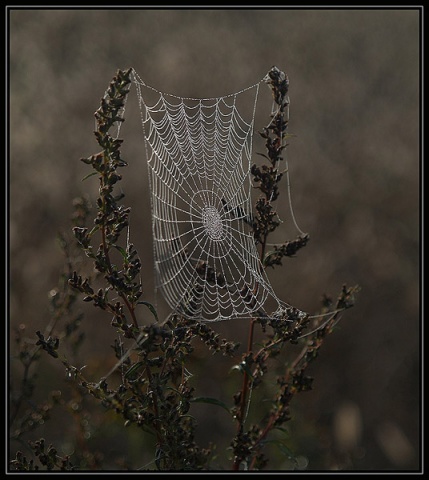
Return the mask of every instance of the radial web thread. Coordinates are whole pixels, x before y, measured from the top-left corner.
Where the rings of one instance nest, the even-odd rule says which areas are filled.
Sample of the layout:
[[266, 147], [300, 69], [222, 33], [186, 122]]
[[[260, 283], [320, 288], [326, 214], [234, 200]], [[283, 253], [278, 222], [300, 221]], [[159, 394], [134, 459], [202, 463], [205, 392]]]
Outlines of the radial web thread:
[[[165, 94], [145, 84], [134, 71], [134, 80], [137, 90], [145, 139], [151, 198], [156, 285], [173, 311], [203, 321], [215, 321], [241, 317], [250, 317], [256, 314], [266, 315], [265, 305], [269, 297], [275, 306], [273, 316], [280, 316], [290, 306], [276, 296], [260, 261], [252, 230], [251, 173], [252, 139], [256, 105], [260, 83], [234, 94], [222, 97], [202, 99], [186, 98]], [[244, 94], [252, 103], [249, 115], [241, 115], [239, 100]], [[147, 97], [155, 98], [149, 103]]]

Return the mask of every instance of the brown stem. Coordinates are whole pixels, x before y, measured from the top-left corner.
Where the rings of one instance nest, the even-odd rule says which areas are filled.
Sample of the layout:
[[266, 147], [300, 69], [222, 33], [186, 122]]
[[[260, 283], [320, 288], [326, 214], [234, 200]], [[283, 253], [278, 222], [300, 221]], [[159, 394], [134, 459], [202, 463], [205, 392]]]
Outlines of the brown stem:
[[[292, 364], [288, 369], [285, 376], [285, 381], [289, 382], [291, 374], [296, 370], [305, 357], [312, 343], [309, 340], [295, 359]], [[273, 412], [270, 417], [266, 426], [254, 444], [254, 448], [257, 448], [263, 441], [274, 427], [278, 416], [277, 412]], [[254, 456], [249, 466], [249, 470], [252, 470], [255, 464], [256, 460], [256, 456]], [[329, 324], [333, 324], [338, 316], [337, 312], [332, 317], [327, 327], [329, 328]], [[302, 366], [303, 369], [307, 368], [309, 363], [308, 360], [305, 360]], [[324, 339], [319, 339], [319, 347], [323, 340]]]
[[[244, 371], [242, 389], [241, 388], [240, 406], [238, 416], [238, 423], [237, 434], [241, 433], [243, 429], [245, 418], [245, 413], [249, 383], [249, 377], [247, 371]], [[252, 351], [255, 320], [256, 319], [252, 319], [250, 325], [249, 332], [247, 349], [247, 353], [250, 353]], [[233, 469], [234, 471], [238, 471], [242, 459], [237, 456], [234, 458]]]
[[[113, 274], [112, 262], [111, 264], [109, 253], [109, 249], [107, 245], [106, 236], [106, 228], [104, 220], [101, 226], [102, 243], [103, 250], [106, 260], [109, 274]], [[139, 327], [135, 314], [134, 309], [123, 292], [118, 292], [118, 294], [125, 304], [131, 316], [133, 324], [136, 328], [140, 328]], [[105, 208], [105, 203], [103, 197], [101, 193], [101, 197], [103, 200], [103, 211]], [[101, 179], [102, 184], [100, 190], [101, 192], [104, 185], [103, 183], [103, 179]], [[104, 155], [104, 161], [106, 164], [107, 160], [106, 155]]]
[[263, 266], [263, 264], [265, 255], [267, 239], [268, 235], [267, 231], [264, 235], [263, 242], [261, 243], [261, 247], [260, 260]]
[[[243, 383], [241, 391], [240, 405], [238, 417], [239, 424], [238, 425], [238, 434], [242, 432], [245, 418], [244, 419], [247, 400], [249, 385], [249, 376], [245, 370], [243, 378]], [[265, 253], [268, 235], [269, 235], [269, 231], [266, 229], [261, 243], [260, 260], [263, 269]], [[247, 354], [251, 353], [253, 345], [254, 326], [257, 320], [252, 319], [250, 326], [249, 332]], [[237, 456], [234, 460], [233, 469], [234, 471], [238, 471], [242, 459]], [[271, 191], [266, 193], [266, 199], [270, 204], [274, 190], [274, 186]], [[281, 114], [283, 116], [283, 96], [282, 96], [279, 103]], [[282, 135], [276, 137], [279, 139], [280, 145], [282, 145]], [[254, 457], [250, 466], [254, 467], [255, 457]], [[277, 160], [271, 164], [275, 167]], [[275, 92], [274, 87], [272, 87], [274, 92]]]
[[[103, 225], [101, 229], [102, 235], [102, 243], [105, 257], [107, 262], [109, 274], [112, 274], [113, 271], [111, 262], [110, 261], [109, 253], [105, 237], [105, 226]], [[133, 308], [128, 300], [126, 296], [123, 292], [118, 292], [118, 294], [125, 304], [131, 316], [134, 325], [137, 329], [139, 327], [135, 313]]]
[[156, 418], [155, 419], [155, 425], [156, 435], [159, 446], [160, 445], [162, 444], [162, 436], [161, 432], [159, 428], [159, 412], [157, 396], [155, 390], [155, 386], [153, 380], [153, 378], [149, 365], [146, 365], [146, 371], [150, 386], [151, 386], [152, 390], [152, 395], [154, 413]]
[[[247, 396], [249, 384], [249, 376], [246, 370], [244, 373], [243, 379], [242, 392], [240, 404], [239, 428], [239, 432], [242, 430], [245, 419], [245, 412]], [[255, 320], [252, 318], [250, 325], [249, 331], [247, 352], [249, 353], [252, 351]]]

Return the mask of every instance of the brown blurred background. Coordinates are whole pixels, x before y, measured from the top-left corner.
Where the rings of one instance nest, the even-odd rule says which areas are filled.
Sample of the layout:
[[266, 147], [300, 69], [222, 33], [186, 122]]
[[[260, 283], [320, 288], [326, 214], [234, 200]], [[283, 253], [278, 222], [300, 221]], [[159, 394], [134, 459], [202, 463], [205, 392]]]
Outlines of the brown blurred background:
[[[303, 394], [292, 405], [291, 437], [306, 469], [401, 470], [418, 469], [420, 446], [419, 223], [419, 67], [419, 11], [402, 9], [284, 10], [24, 10], [10, 10], [10, 321], [12, 326], [25, 323], [29, 332], [44, 328], [49, 319], [47, 294], [57, 283], [64, 261], [55, 239], [58, 230], [70, 230], [71, 199], [87, 191], [93, 199], [97, 194], [96, 178], [81, 182], [89, 168], [78, 160], [96, 152], [93, 114], [116, 69], [133, 67], [145, 82], [165, 92], [194, 97], [211, 97], [234, 92], [258, 82], [274, 64], [287, 73], [290, 80], [290, 133], [294, 134], [287, 152], [291, 177], [293, 206], [300, 227], [311, 235], [309, 245], [278, 269], [268, 272], [279, 297], [311, 313], [318, 309], [323, 292], [336, 296], [343, 283], [362, 286], [356, 306], [345, 314], [337, 331], [329, 338], [310, 372], [315, 378], [313, 392]], [[120, 134], [125, 141], [122, 155], [131, 165], [122, 171], [126, 204], [132, 207], [131, 236], [143, 260], [145, 299], [153, 301], [149, 191], [136, 95], [132, 90], [127, 106], [126, 121]], [[256, 130], [267, 124], [271, 108], [270, 90], [263, 84], [256, 113]], [[277, 210], [285, 221], [277, 239], [294, 238], [297, 233], [288, 219], [287, 195], [284, 187]], [[222, 335], [245, 342], [247, 324], [231, 322], [213, 325]], [[62, 373], [52, 374], [52, 362], [46, 362], [46, 372], [41, 374], [46, 389], [61, 389]], [[89, 315], [85, 326], [91, 342], [103, 344], [103, 335], [91, 336], [91, 331], [101, 332], [101, 322], [94, 326]], [[218, 423], [212, 411], [200, 420], [203, 432], [215, 432]], [[263, 152], [263, 142], [255, 133], [254, 152]], [[110, 348], [100, 349], [98, 363], [102, 363]], [[113, 333], [106, 320], [106, 339]], [[160, 316], [169, 312], [160, 302]], [[83, 357], [82, 364], [96, 361]], [[216, 371], [210, 375], [216, 383]]]

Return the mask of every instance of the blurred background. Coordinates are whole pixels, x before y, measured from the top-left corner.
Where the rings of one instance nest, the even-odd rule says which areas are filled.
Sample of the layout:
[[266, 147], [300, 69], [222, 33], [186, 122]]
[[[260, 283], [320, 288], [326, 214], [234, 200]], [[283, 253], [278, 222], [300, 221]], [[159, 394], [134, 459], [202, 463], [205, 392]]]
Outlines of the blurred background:
[[[355, 307], [347, 311], [335, 333], [329, 337], [309, 373], [315, 378], [313, 391], [296, 398], [292, 404], [292, 421], [288, 423], [294, 450], [307, 470], [343, 469], [356, 470], [414, 470], [419, 467], [421, 426], [419, 287], [420, 210], [419, 206], [420, 12], [416, 9], [346, 9], [210, 10], [206, 9], [148, 10], [35, 10], [16, 9], [9, 11], [10, 147], [9, 169], [10, 327], [25, 324], [29, 336], [49, 323], [48, 292], [57, 285], [64, 261], [56, 240], [57, 231], [69, 232], [73, 198], [86, 193], [93, 199], [97, 198], [97, 177], [81, 181], [90, 171], [79, 159], [99, 151], [93, 135], [95, 110], [116, 70], [133, 67], [143, 80], [161, 91], [182, 96], [211, 97], [236, 92], [261, 80], [273, 65], [289, 74], [290, 113], [289, 132], [294, 134], [287, 151], [294, 211], [300, 228], [311, 235], [309, 245], [281, 267], [268, 272], [278, 297], [310, 313], [318, 310], [323, 293], [336, 297], [343, 284], [362, 286]], [[133, 89], [127, 102], [126, 121], [120, 133], [124, 139], [123, 158], [129, 163], [121, 186], [126, 195], [124, 204], [132, 206], [131, 235], [143, 261], [145, 300], [154, 302], [149, 192], [137, 98]], [[88, 375], [96, 374], [111, 353], [112, 331], [109, 319], [92, 318], [95, 309], [88, 309], [84, 326], [90, 346], [82, 354], [82, 365], [88, 365]], [[213, 439], [221, 444], [230, 427], [221, 425], [227, 418], [210, 408], [200, 414], [202, 445]], [[116, 441], [104, 447], [109, 456], [125, 455], [120, 449], [128, 448], [129, 463], [141, 465], [134, 433], [126, 436], [117, 425]], [[51, 389], [61, 389], [64, 377], [61, 367], [46, 359], [37, 396]], [[277, 207], [284, 222], [273, 241], [296, 238], [297, 233], [290, 221], [285, 181]], [[270, 89], [262, 84], [254, 123], [257, 130], [268, 123], [272, 105]], [[247, 324], [230, 321], [212, 327], [230, 339], [246, 343]], [[227, 400], [232, 392], [222, 391], [219, 366], [213, 358], [201, 381], [217, 386], [217, 394]], [[52, 442], [64, 437], [64, 431], [50, 431], [47, 424], [43, 433]], [[11, 385], [18, 385], [20, 372], [12, 360]], [[253, 152], [263, 152], [263, 141], [255, 132]], [[103, 422], [115, 422], [98, 411], [99, 432], [103, 430]], [[64, 451], [74, 449], [71, 435], [64, 442]], [[160, 317], [169, 312], [158, 297]]]

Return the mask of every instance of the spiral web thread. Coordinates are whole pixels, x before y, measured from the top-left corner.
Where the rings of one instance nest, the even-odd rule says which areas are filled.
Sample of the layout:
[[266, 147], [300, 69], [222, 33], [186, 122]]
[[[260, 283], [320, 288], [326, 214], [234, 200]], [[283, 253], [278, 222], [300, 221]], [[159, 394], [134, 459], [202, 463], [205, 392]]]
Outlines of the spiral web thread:
[[[168, 95], [146, 85], [134, 71], [134, 80], [137, 90], [145, 140], [151, 195], [153, 236], [156, 285], [173, 311], [203, 321], [212, 321], [266, 314], [264, 306], [268, 298], [273, 299], [277, 309], [272, 316], [282, 315], [289, 306], [277, 297], [261, 265], [252, 230], [251, 181], [250, 174], [254, 117], [260, 82], [237, 93], [217, 98], [196, 99]], [[253, 102], [253, 109], [246, 120], [240, 113], [238, 103], [243, 94]], [[150, 105], [146, 100], [147, 96], [156, 97]]]

